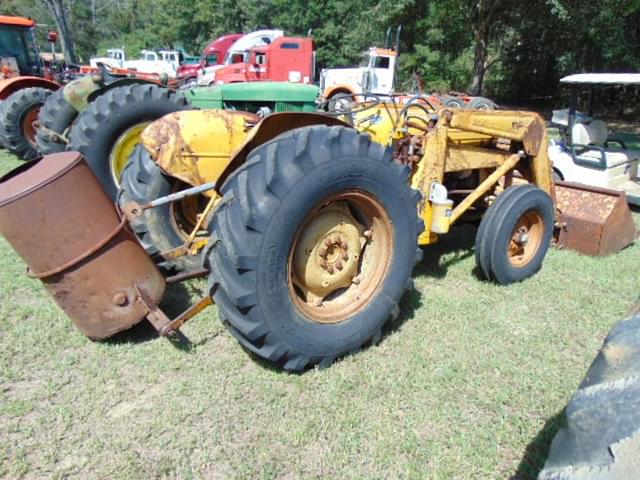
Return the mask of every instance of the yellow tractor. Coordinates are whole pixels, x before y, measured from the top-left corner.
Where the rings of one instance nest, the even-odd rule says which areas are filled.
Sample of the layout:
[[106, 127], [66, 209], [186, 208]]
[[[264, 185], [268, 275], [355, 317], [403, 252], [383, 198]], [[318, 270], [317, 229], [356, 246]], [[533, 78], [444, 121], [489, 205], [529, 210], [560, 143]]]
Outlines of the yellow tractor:
[[[324, 365], [379, 339], [384, 323], [398, 313], [401, 296], [411, 285], [411, 273], [425, 246], [435, 243], [454, 224], [464, 221], [479, 222], [475, 251], [478, 268], [487, 279], [503, 284], [524, 280], [540, 269], [556, 226], [567, 243], [588, 219], [569, 219], [556, 209], [545, 123], [535, 112], [435, 109], [422, 97], [396, 102], [368, 102], [337, 117], [308, 113], [277, 113], [261, 119], [251, 113], [219, 110], [182, 111], [169, 114], [147, 126], [122, 176], [117, 215], [104, 194], [97, 200], [98, 183], [78, 156], [66, 153], [0, 179], [0, 229], [82, 331], [92, 338], [104, 338], [146, 317], [163, 335], [175, 333], [183, 323], [214, 301], [218, 306], [221, 318], [245, 349], [288, 370], [301, 370], [316, 364]], [[208, 275], [210, 290], [205, 297], [172, 321], [158, 307], [166, 284], [199, 275]], [[606, 248], [614, 250], [634, 240], [635, 228], [628, 212], [609, 204], [606, 215], [617, 211], [614, 235], [606, 235]], [[50, 251], [31, 240], [48, 230]], [[169, 273], [164, 280], [149, 258]], [[148, 254], [146, 255], [126, 227], [127, 222]]]
[[[249, 350], [290, 370], [300, 370], [311, 364], [326, 363], [379, 338], [382, 326], [397, 311], [400, 298], [411, 283], [411, 270], [421, 256], [420, 246], [432, 244], [457, 221], [481, 219], [475, 250], [480, 268], [488, 278], [504, 284], [526, 279], [539, 269], [551, 241], [554, 225], [551, 174], [544, 121], [535, 113], [436, 110], [422, 99], [409, 103], [368, 105], [348, 117], [356, 128], [334, 117], [312, 114], [274, 114], [262, 120], [243, 112], [215, 111], [189, 111], [172, 113], [151, 124], [142, 134], [142, 143], [123, 175], [119, 204], [147, 249], [166, 268], [189, 269], [202, 268], [210, 272], [211, 295], [234, 336]], [[513, 186], [515, 170], [523, 177]]]

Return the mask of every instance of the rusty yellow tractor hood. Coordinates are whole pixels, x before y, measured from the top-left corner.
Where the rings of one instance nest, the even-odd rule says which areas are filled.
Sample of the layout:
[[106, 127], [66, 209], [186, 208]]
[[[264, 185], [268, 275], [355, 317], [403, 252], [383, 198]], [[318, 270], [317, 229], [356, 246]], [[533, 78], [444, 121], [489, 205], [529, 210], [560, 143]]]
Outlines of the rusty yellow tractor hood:
[[228, 165], [233, 153], [243, 145], [250, 131], [260, 120], [258, 116], [247, 112], [216, 110], [196, 110], [169, 114], [149, 125], [142, 133], [141, 142], [164, 172], [194, 186], [217, 180]]

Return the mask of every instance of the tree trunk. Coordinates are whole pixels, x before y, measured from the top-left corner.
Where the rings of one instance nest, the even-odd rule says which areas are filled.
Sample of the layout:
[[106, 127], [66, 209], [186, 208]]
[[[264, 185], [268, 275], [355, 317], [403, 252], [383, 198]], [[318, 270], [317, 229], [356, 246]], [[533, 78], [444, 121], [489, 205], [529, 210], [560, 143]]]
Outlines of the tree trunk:
[[487, 66], [488, 46], [489, 29], [484, 26], [479, 26], [475, 33], [474, 61], [473, 65], [472, 80], [469, 90], [471, 95], [476, 96], [480, 96], [483, 94], [484, 82], [484, 78]]
[[60, 36], [62, 48], [64, 52], [64, 58], [66, 63], [77, 63], [75, 52], [73, 37], [68, 26], [67, 18], [63, 0], [43, 0], [44, 3], [49, 11], [55, 22]]

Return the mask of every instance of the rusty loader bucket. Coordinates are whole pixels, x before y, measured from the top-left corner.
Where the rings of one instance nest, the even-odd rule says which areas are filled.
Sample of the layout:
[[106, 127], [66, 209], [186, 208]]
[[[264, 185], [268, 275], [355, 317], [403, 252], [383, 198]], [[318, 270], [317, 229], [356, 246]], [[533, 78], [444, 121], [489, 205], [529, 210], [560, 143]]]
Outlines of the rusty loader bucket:
[[608, 189], [599, 188], [571, 182], [556, 182], [555, 188], [556, 206], [558, 211], [556, 241], [559, 246], [576, 250], [587, 255], [604, 256], [618, 251], [634, 242], [638, 235], [624, 192]]
[[130, 327], [145, 318], [161, 300], [165, 290], [165, 280], [134, 237], [80, 154], [75, 152], [66, 152], [47, 156], [38, 161], [23, 165], [0, 179], [0, 232], [25, 261], [28, 266], [30, 275], [41, 280], [59, 305], [83, 333], [92, 338], [103, 339]]

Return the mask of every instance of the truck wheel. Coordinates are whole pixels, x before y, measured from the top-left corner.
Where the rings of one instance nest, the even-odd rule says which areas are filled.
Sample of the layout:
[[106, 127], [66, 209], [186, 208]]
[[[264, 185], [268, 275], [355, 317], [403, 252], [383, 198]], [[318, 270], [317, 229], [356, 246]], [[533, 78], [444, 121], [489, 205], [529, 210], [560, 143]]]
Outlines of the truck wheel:
[[[146, 210], [143, 215], [130, 222], [131, 227], [145, 250], [162, 270], [168, 273], [175, 273], [185, 270], [195, 270], [203, 267], [202, 255], [189, 255], [170, 260], [162, 257], [159, 253], [182, 246], [195, 225], [196, 215], [202, 211], [206, 205], [206, 199], [203, 206], [200, 195], [177, 202]], [[137, 145], [122, 173], [120, 190], [118, 194], [118, 204], [122, 210], [129, 201], [134, 201], [141, 205], [145, 204], [153, 200], [173, 193], [179, 189], [179, 181], [163, 174], [146, 149], [141, 145]]]
[[554, 208], [551, 198], [542, 190], [534, 185], [528, 184], [509, 188], [496, 198], [483, 217], [476, 238], [476, 263], [487, 279], [503, 284], [507, 284], [521, 281], [535, 274], [540, 268], [549, 246], [553, 230]]
[[139, 142], [139, 135], [149, 123], [169, 113], [185, 109], [187, 104], [185, 99], [171, 90], [154, 84], [134, 84], [114, 88], [101, 95], [94, 101], [79, 115], [71, 133], [68, 149], [78, 151], [83, 155], [110, 197], [115, 201], [122, 172], [135, 147]]
[[344, 113], [349, 113], [352, 105], [355, 101], [354, 96], [349, 93], [341, 92], [335, 94], [331, 96], [327, 102], [327, 109], [329, 112]]
[[475, 97], [466, 105], [466, 109], [475, 110], [496, 110], [496, 104], [492, 101], [486, 98], [482, 97]]
[[635, 315], [617, 323], [611, 331], [580, 385], [563, 413], [561, 427], [551, 443], [548, 458], [538, 477], [539, 480], [561, 479], [566, 480], [586, 480], [591, 479], [606, 480], [638, 478], [640, 467], [640, 377], [640, 315]]
[[210, 292], [219, 308], [221, 317], [232, 333], [244, 347], [255, 354], [288, 370], [298, 371], [315, 364], [328, 365], [335, 359], [379, 340], [383, 325], [398, 309], [398, 302], [409, 285], [412, 268], [421, 257], [416, 240], [423, 227], [416, 210], [420, 195], [406, 184], [410, 170], [392, 161], [391, 151], [350, 129], [342, 127], [313, 126], [292, 130], [255, 149], [244, 165], [231, 175], [222, 187], [223, 199], [212, 221], [212, 233], [205, 261], [210, 270]]
[[36, 130], [35, 126], [38, 118], [38, 111], [52, 92], [44, 88], [33, 87], [19, 90], [10, 95], [3, 103], [4, 113], [0, 127], [5, 146], [25, 160], [32, 160], [38, 156], [35, 138]]
[[449, 95], [444, 95], [442, 98], [442, 103], [445, 107], [454, 108], [465, 108], [465, 105], [463, 100], [455, 96]]
[[57, 137], [53, 136], [49, 131], [63, 135], [78, 115], [78, 111], [67, 101], [62, 88], [49, 96], [40, 110], [38, 116], [38, 129], [36, 133], [36, 142], [39, 152], [45, 155], [65, 151], [66, 147], [66, 143]]

